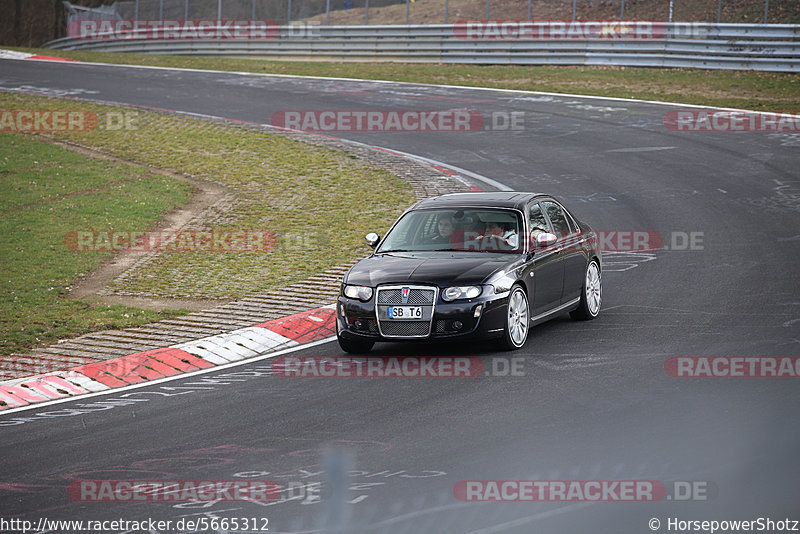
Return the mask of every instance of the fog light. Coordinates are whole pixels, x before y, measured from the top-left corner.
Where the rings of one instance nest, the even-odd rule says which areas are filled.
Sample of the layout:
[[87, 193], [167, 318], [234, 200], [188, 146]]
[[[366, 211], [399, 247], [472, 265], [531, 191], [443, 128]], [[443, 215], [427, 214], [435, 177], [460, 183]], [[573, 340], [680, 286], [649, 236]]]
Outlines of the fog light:
[[457, 321], [453, 321], [452, 326], [453, 329], [456, 330], [460, 330], [463, 326], [463, 325], [460, 321], [456, 320]]
[[474, 318], [479, 318], [481, 314], [482, 310], [482, 305], [479, 305], [475, 307], [473, 315]]

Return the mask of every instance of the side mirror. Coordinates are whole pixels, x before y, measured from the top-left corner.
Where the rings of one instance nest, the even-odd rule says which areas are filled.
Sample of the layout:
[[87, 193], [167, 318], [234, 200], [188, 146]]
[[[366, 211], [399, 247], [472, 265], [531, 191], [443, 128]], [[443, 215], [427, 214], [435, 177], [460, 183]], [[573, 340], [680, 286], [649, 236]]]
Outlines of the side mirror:
[[556, 235], [548, 232], [544, 232], [536, 236], [536, 243], [538, 248], [545, 248], [549, 247], [555, 243], [558, 239]]
[[368, 245], [369, 246], [374, 249], [378, 244], [380, 240], [380, 236], [376, 233], [372, 232], [370, 233], [366, 234], [365, 239]]

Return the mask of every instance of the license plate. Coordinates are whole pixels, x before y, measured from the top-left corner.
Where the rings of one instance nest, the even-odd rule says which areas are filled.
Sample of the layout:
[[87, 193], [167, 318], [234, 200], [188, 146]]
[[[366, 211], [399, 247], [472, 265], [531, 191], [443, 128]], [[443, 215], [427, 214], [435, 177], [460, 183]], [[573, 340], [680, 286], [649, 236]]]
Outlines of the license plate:
[[388, 306], [388, 318], [391, 319], [414, 320], [423, 318], [423, 311], [422, 307], [410, 306]]

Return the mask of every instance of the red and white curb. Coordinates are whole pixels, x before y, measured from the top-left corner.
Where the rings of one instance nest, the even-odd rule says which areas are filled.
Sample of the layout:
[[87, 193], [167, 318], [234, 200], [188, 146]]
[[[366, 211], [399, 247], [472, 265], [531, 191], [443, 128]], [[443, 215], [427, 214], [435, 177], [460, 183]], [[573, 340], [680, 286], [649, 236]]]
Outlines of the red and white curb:
[[10, 50], [0, 49], [0, 59], [13, 59], [24, 60], [29, 59], [36, 60], [57, 61], [78, 62], [78, 60], [67, 58], [40, 55], [16, 51]]
[[80, 395], [88, 394], [131, 385], [234, 362], [327, 338], [336, 333], [335, 305], [328, 306], [197, 340], [75, 367], [66, 370], [12, 380], [0, 383], [0, 411]]

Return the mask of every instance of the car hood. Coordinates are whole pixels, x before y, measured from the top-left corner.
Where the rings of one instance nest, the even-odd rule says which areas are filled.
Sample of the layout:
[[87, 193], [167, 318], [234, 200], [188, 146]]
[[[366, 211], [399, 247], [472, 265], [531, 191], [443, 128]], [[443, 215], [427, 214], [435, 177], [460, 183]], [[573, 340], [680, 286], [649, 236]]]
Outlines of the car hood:
[[513, 254], [429, 252], [420, 253], [391, 253], [374, 255], [360, 261], [351, 269], [345, 278], [346, 284], [361, 285], [375, 287], [381, 284], [399, 284], [422, 283], [435, 284], [440, 286], [480, 284], [496, 272], [514, 263], [520, 255]]

